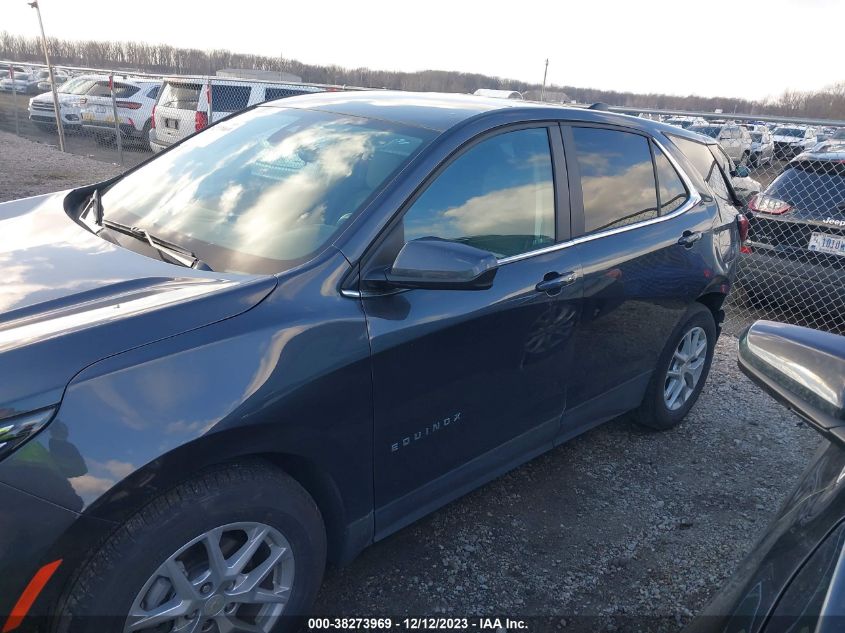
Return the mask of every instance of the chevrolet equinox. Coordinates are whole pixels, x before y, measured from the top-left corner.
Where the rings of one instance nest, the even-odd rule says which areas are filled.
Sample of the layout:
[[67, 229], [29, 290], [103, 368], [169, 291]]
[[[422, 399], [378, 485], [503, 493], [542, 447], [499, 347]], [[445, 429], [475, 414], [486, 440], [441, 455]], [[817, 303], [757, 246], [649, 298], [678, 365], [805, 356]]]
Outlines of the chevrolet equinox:
[[293, 625], [312, 606], [327, 560], [343, 564], [366, 547], [516, 466], [616, 416], [632, 411], [644, 426], [665, 430], [679, 423], [695, 403], [707, 376], [746, 225], [726, 175], [700, 136], [678, 128], [609, 112], [464, 96], [374, 91], [307, 95], [264, 104], [226, 118], [109, 182], [0, 204], [0, 256], [4, 277], [0, 298], [0, 621], [7, 632], [37, 621], [50, 631], [190, 632], [277, 631]]

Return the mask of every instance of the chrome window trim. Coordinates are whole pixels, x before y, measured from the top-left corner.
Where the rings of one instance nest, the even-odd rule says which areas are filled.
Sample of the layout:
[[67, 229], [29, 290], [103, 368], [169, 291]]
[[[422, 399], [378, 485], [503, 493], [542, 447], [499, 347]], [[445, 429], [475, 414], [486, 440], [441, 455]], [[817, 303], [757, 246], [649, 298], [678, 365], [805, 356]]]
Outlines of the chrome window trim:
[[699, 204], [702, 199], [686, 172], [676, 160], [656, 138], [648, 136], [663, 153], [680, 176], [688, 192], [689, 196], [686, 202], [672, 213], [647, 220], [574, 238], [562, 243], [504, 258], [498, 260], [500, 266], [532, 257], [554, 252], [605, 237], [625, 232], [672, 219], [680, 216]]

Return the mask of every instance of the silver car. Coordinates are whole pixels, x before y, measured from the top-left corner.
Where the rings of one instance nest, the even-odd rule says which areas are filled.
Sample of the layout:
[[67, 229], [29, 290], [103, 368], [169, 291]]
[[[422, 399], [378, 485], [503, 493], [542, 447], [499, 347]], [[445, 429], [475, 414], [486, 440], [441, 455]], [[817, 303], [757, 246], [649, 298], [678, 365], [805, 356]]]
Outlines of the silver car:
[[735, 123], [711, 123], [704, 125], [697, 125], [687, 128], [691, 131], [706, 135], [717, 140], [724, 151], [733, 161], [739, 164], [748, 164], [752, 151], [752, 139], [747, 129]]
[[765, 126], [758, 126], [758, 128], [750, 132], [752, 143], [750, 159], [751, 166], [759, 166], [767, 164], [772, 164], [774, 160], [774, 141], [771, 133]]

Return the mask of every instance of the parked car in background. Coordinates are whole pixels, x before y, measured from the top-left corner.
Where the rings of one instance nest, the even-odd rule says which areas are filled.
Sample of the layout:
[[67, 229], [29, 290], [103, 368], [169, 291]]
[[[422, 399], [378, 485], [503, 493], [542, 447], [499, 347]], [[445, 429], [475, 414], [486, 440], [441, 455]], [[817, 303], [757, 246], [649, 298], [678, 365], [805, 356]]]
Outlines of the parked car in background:
[[760, 194], [748, 202], [750, 229], [741, 264], [740, 282], [752, 301], [782, 305], [800, 305], [807, 309], [811, 306], [821, 313], [845, 315], [845, 146], [837, 150], [805, 153], [792, 160], [778, 177]]
[[7, 66], [6, 71], [0, 80], [0, 91], [21, 94], [28, 94], [37, 90], [38, 79], [36, 77], [36, 71], [19, 66], [13, 66], [13, 72], [9, 71]]
[[622, 114], [468, 95], [370, 91], [305, 95], [274, 101], [230, 117], [111, 181], [0, 205], [1, 253], [14, 263], [15, 284], [0, 286], [5, 323], [0, 344], [0, 518], [5, 546], [0, 552], [0, 613], [10, 613], [22, 594], [32, 616], [58, 617], [65, 632], [278, 631], [311, 608], [328, 560], [340, 562], [510, 469], [626, 411], [655, 431], [679, 425], [694, 404], [706, 380], [739, 253], [743, 224], [735, 202], [712, 190], [676, 143], [682, 140], [709, 152], [690, 132]]
[[166, 78], [163, 83], [160, 96], [155, 106], [149, 139], [151, 149], [156, 153], [217, 121], [252, 105], [276, 99], [323, 91], [323, 88], [301, 84], [256, 82], [211, 78], [205, 82], [192, 79], [176, 78]]
[[[100, 82], [108, 81], [107, 76], [94, 74], [76, 76], [56, 88], [63, 127], [70, 131], [82, 129], [81, 108], [86, 104], [86, 93]], [[28, 112], [30, 120], [37, 125], [45, 127], [51, 127], [56, 125], [56, 117], [52, 89], [29, 100]]]
[[773, 138], [775, 145], [775, 157], [781, 159], [790, 159], [805, 151], [810, 149], [817, 143], [815, 129], [803, 126], [782, 126], [777, 128], [773, 132]]
[[[152, 115], [162, 81], [148, 78], [136, 78], [120, 76], [109, 80], [99, 80], [86, 93], [85, 102], [81, 109], [82, 126], [85, 131], [94, 134], [99, 143], [110, 143], [115, 141], [115, 109], [117, 115], [118, 125], [122, 138], [128, 140], [141, 140], [147, 146], [152, 122]], [[114, 95], [114, 105], [112, 101], [112, 91]]]
[[663, 122], [670, 125], [673, 125], [687, 129], [693, 126], [702, 126], [707, 125], [707, 121], [701, 117], [681, 116], [674, 116], [665, 119]]
[[811, 151], [813, 152], [830, 151], [837, 147], [845, 146], [845, 128], [839, 128], [826, 135], [826, 138], [812, 147]]
[[749, 163], [753, 166], [760, 166], [770, 164], [774, 161], [775, 150], [775, 146], [772, 134], [765, 126], [756, 126], [754, 130], [750, 130], [750, 135], [752, 140], [751, 153]]
[[740, 164], [745, 164], [749, 162], [752, 150], [752, 139], [747, 129], [735, 123], [725, 123], [721, 124], [709, 123], [705, 125], [698, 125], [687, 128], [691, 131], [708, 136], [716, 140], [732, 160]]
[[[49, 75], [49, 71], [43, 70], [45, 71], [39, 71], [39, 80], [37, 85], [38, 91], [50, 91], [52, 87]], [[66, 82], [71, 76], [64, 71], [54, 69], [54, 79], [57, 87]]]
[[697, 619], [683, 633], [834, 633], [842, 631], [845, 620], [845, 337], [797, 326], [758, 320], [741, 337], [739, 343], [739, 366], [751, 380], [795, 413], [800, 420], [819, 433], [826, 440], [758, 543], [723, 589]]

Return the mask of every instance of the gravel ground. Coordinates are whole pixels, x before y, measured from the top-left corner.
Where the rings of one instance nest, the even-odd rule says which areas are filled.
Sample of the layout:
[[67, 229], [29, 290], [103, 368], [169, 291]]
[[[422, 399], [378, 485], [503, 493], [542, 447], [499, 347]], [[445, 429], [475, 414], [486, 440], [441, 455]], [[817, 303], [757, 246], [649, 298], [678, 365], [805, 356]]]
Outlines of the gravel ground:
[[122, 171], [119, 166], [71, 154], [63, 154], [53, 147], [28, 140], [0, 130], [0, 201], [3, 201], [57, 191], [110, 178]]
[[[370, 548], [348, 567], [329, 569], [315, 612], [320, 615], [363, 616], [433, 615], [523, 617], [542, 616], [569, 630], [647, 630], [676, 631], [707, 603], [757, 539], [819, 445], [819, 437], [750, 383], [738, 370], [735, 357], [736, 338], [726, 333], [718, 344], [710, 377], [700, 400], [682, 425], [666, 433], [643, 430], [626, 417], [618, 418], [534, 460]], [[36, 195], [106, 178], [120, 171], [117, 166], [60, 153], [54, 149], [0, 131], [0, 200]]]

